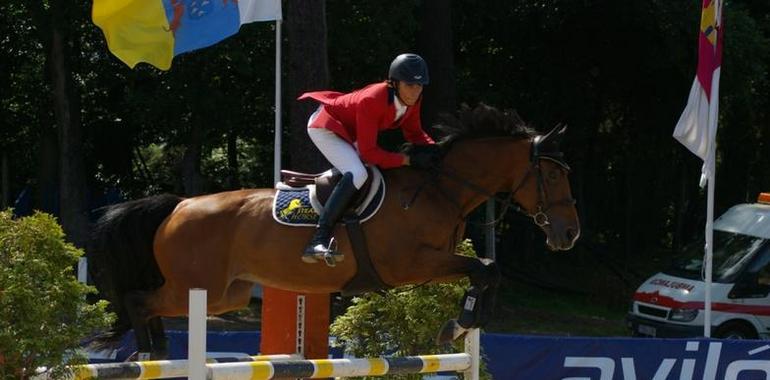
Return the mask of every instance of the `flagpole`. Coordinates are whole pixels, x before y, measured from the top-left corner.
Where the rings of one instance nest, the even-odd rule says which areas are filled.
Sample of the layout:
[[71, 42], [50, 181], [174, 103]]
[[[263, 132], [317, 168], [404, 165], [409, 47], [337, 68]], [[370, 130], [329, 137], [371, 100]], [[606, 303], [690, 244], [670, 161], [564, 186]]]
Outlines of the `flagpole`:
[[277, 18], [276, 23], [276, 38], [275, 42], [276, 46], [275, 55], [275, 117], [274, 150], [274, 184], [276, 184], [280, 181], [281, 159], [282, 122], [281, 117], [282, 113], [281, 90], [281, 28], [282, 20]]
[[704, 337], [711, 337], [711, 324], [712, 296], [711, 292], [712, 288], [713, 256], [713, 218], [714, 198], [715, 176], [714, 152], [716, 143], [712, 143], [710, 149], [712, 150], [709, 161], [704, 164], [707, 166], [706, 173], [706, 179], [708, 183], [707, 194], [707, 208], [706, 231], [705, 261], [704, 265], [705, 269], [705, 289], [704, 312]]

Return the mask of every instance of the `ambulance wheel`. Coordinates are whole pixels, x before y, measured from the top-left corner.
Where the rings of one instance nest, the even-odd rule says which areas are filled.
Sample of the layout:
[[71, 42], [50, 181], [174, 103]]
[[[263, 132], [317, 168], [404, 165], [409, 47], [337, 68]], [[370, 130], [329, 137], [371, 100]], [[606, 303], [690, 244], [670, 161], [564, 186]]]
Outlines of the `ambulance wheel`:
[[718, 327], [714, 334], [714, 338], [727, 339], [734, 339], [738, 340], [749, 339], [757, 339], [757, 333], [754, 328], [745, 322], [735, 321], [727, 322]]

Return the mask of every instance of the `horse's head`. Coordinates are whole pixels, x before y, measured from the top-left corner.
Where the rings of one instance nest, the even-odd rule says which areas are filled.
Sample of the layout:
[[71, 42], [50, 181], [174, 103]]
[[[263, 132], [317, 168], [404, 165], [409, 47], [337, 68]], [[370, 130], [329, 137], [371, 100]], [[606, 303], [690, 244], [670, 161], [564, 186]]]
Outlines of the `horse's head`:
[[567, 127], [558, 125], [545, 136], [535, 136], [531, 141], [531, 146], [528, 169], [520, 181], [514, 184], [511, 196], [546, 234], [548, 247], [553, 250], [567, 250], [572, 248], [580, 233], [580, 227], [579, 220], [568, 178], [570, 168], [563, 159], [563, 155], [559, 148], [559, 143]]
[[457, 117], [445, 116], [444, 123], [436, 127], [446, 135], [441, 143], [449, 153], [440, 171], [455, 183], [466, 188], [467, 212], [498, 192], [511, 192], [511, 197], [505, 203], [516, 202], [547, 235], [547, 245], [553, 250], [569, 250], [580, 235], [580, 226], [568, 179], [569, 167], [564, 161], [559, 148], [559, 143], [567, 127], [558, 126], [544, 136], [539, 136], [523, 122], [515, 111], [502, 111], [484, 104], [480, 104], [474, 108], [463, 105]]

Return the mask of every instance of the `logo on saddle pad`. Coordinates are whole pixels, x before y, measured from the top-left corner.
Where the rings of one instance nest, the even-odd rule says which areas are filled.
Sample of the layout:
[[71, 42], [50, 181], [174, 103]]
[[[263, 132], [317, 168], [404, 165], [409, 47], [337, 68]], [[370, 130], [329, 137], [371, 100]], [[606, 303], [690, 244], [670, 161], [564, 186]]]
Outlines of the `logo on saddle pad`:
[[309, 220], [313, 220], [319, 217], [319, 215], [306, 201], [303, 205], [303, 197], [301, 196], [296, 198], [291, 199], [287, 207], [280, 210], [279, 215], [280, 219], [295, 222], [301, 222]]
[[[316, 185], [312, 184], [299, 187], [290, 186], [283, 182], [276, 184], [276, 192], [273, 205], [273, 218], [278, 223], [291, 226], [316, 226], [323, 207], [316, 191]], [[385, 191], [385, 184], [382, 175], [375, 167], [371, 169], [372, 183], [362, 201], [358, 204], [353, 206], [362, 223], [371, 218], [379, 209], [384, 199]], [[323, 174], [324, 177], [333, 175], [331, 171]]]

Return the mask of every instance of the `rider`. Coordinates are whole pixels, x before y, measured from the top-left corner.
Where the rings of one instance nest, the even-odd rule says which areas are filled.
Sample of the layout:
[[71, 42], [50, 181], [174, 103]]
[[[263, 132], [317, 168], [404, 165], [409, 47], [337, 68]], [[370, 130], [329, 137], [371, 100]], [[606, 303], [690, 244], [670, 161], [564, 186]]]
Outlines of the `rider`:
[[435, 143], [421, 128], [420, 109], [423, 86], [429, 83], [427, 63], [417, 54], [401, 54], [391, 62], [387, 81], [371, 84], [361, 89], [345, 94], [332, 91], [321, 91], [304, 93], [298, 99], [314, 99], [321, 104], [308, 120], [308, 135], [328, 161], [344, 175], [331, 194], [324, 209], [321, 213], [315, 234], [305, 249], [302, 258], [304, 262], [315, 263], [317, 257], [329, 251], [329, 245], [334, 227], [358, 189], [364, 185], [368, 175], [362, 161], [385, 169], [409, 165], [422, 169], [432, 167], [438, 154], [434, 149], [416, 150], [409, 154], [390, 152], [379, 147], [377, 143], [378, 132], [387, 129], [400, 128], [406, 140], [417, 145], [427, 145]]

